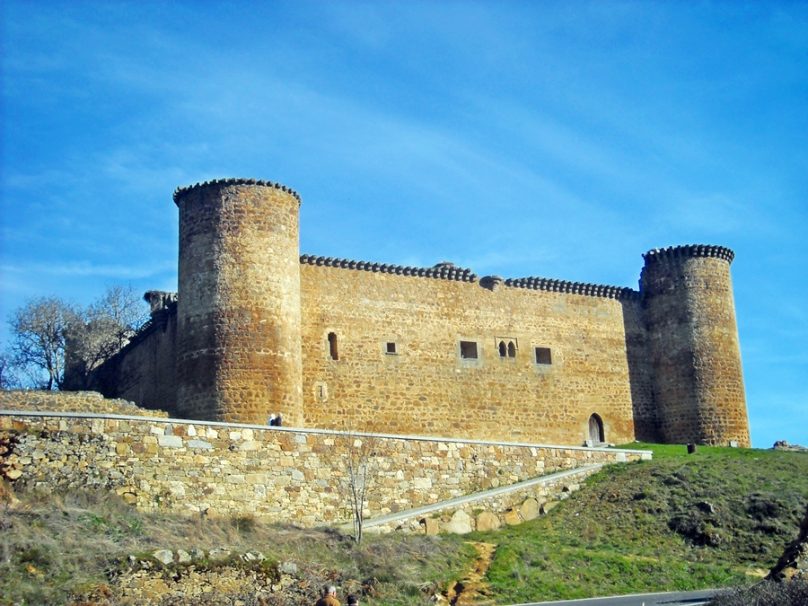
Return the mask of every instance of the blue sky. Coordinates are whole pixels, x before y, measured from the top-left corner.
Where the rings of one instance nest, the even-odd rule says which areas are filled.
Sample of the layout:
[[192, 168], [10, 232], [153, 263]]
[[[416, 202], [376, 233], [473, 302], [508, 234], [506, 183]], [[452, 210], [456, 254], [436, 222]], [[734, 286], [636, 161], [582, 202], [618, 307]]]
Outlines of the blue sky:
[[[112, 284], [130, 284], [138, 290], [176, 289], [177, 213], [170, 196], [174, 188], [210, 178], [240, 176], [277, 180], [301, 193], [301, 252], [423, 266], [447, 259], [483, 275], [538, 276], [637, 287], [643, 251], [672, 244], [703, 243], [726, 245], [737, 253], [732, 268], [753, 443], [768, 448], [776, 438], [808, 444], [808, 254], [803, 242], [808, 222], [808, 2], [132, 2], [6, 2], [2, 6], [2, 84], [0, 168], [0, 314], [4, 317], [30, 297], [52, 294], [86, 304]], [[9, 337], [3, 322], [0, 347]]]

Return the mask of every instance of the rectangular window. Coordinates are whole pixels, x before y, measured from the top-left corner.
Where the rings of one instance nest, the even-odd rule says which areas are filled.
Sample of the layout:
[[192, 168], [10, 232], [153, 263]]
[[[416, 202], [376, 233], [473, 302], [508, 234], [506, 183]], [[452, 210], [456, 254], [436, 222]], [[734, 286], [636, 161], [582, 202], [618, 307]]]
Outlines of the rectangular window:
[[473, 341], [460, 341], [460, 355], [461, 359], [478, 359], [478, 352], [477, 343]]
[[385, 352], [389, 355], [393, 355], [397, 354], [396, 343], [394, 342], [387, 342], [386, 344], [386, 348]]
[[535, 364], [550, 365], [551, 363], [551, 352], [550, 348], [544, 347], [535, 347]]
[[337, 345], [337, 336], [334, 332], [328, 333], [329, 355], [332, 360], [339, 360], [338, 350]]

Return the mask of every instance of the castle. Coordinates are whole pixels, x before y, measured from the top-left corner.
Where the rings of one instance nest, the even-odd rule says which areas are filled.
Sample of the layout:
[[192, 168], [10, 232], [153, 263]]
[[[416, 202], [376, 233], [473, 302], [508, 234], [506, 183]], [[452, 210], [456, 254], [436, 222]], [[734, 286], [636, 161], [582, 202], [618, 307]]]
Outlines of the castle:
[[530, 443], [581, 444], [625, 443], [636, 439], [677, 443], [750, 445], [741, 363], [729, 267], [734, 255], [728, 248], [706, 245], [678, 246], [646, 252], [638, 290], [533, 277], [513, 279], [481, 276], [448, 263], [422, 268], [301, 255], [299, 251], [299, 195], [275, 182], [226, 178], [179, 189], [173, 195], [179, 210], [179, 293], [147, 292], [152, 318], [122, 351], [93, 372], [94, 387], [109, 396], [126, 398], [143, 406], [167, 410], [177, 418], [265, 424], [272, 413], [281, 417], [285, 426], [360, 430], [392, 434], [442, 436]]

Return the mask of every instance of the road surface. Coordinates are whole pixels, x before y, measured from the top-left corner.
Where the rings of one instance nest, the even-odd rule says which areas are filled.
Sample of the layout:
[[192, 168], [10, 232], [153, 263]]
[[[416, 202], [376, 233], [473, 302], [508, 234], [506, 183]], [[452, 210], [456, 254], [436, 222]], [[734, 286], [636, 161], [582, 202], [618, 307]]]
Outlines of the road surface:
[[697, 591], [639, 594], [571, 600], [567, 601], [536, 602], [527, 604], [515, 605], [514, 606], [647, 606], [698, 606], [707, 603], [711, 597], [721, 591], [714, 589]]

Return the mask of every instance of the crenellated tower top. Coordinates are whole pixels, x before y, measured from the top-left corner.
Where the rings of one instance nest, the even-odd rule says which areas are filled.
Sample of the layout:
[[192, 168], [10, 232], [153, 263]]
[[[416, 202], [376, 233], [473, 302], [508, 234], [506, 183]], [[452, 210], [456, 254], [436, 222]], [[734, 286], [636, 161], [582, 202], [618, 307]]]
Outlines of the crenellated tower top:
[[664, 248], [655, 248], [643, 254], [643, 258], [647, 264], [658, 262], [672, 261], [686, 258], [707, 257], [720, 258], [731, 264], [734, 258], [734, 252], [730, 249], [726, 247], [714, 245], [696, 244], [684, 245], [671, 246]]
[[269, 187], [277, 189], [290, 194], [300, 203], [301, 199], [300, 195], [292, 189], [279, 183], [266, 180], [262, 180], [247, 178], [221, 178], [202, 182], [187, 186], [177, 188], [173, 194], [173, 199], [176, 204], [179, 204], [179, 200], [188, 193], [194, 190], [205, 188], [220, 186], [245, 185], [251, 185]]

